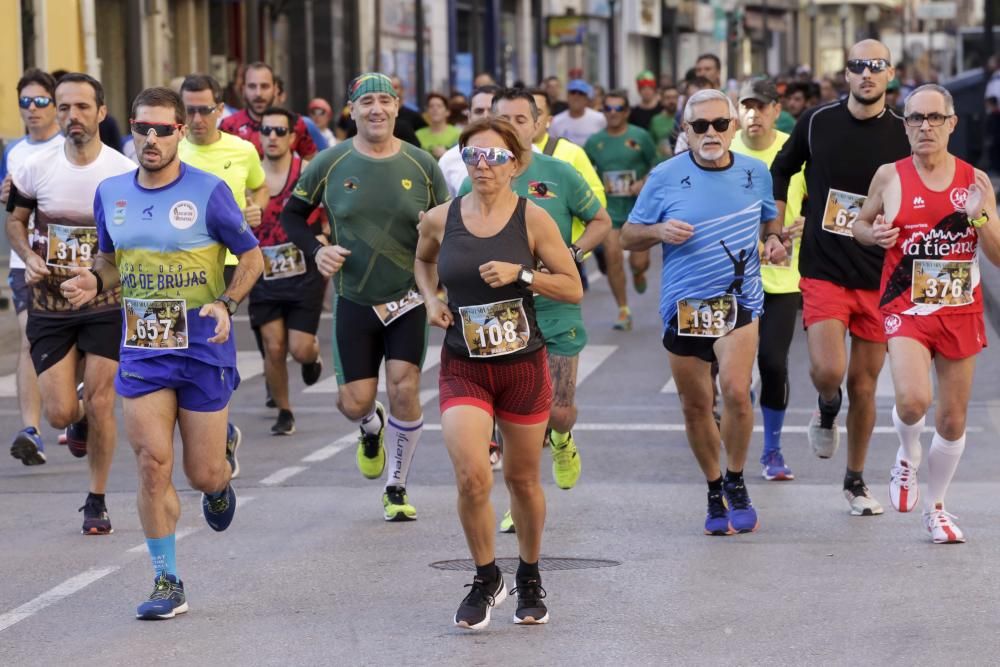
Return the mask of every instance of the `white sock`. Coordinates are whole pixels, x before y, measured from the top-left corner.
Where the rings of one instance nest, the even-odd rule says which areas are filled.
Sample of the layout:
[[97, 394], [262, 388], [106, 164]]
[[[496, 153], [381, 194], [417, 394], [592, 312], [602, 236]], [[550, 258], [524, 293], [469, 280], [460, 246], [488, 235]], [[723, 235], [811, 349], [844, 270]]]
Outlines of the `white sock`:
[[423, 425], [422, 417], [415, 421], [403, 421], [391, 415], [388, 420], [385, 443], [388, 458], [386, 487], [393, 486], [400, 486], [405, 487], [408, 470], [422, 431]]
[[927, 477], [928, 485], [928, 507], [932, 509], [936, 503], [944, 504], [944, 498], [957, 467], [965, 447], [966, 437], [965, 433], [958, 439], [954, 441], [946, 440], [935, 431], [928, 455]]
[[919, 438], [925, 425], [925, 416], [914, 424], [908, 425], [902, 421], [894, 405], [892, 412], [892, 421], [901, 444], [897, 453], [897, 463], [901, 460], [907, 461], [914, 470], [918, 468], [922, 460], [922, 449]]
[[383, 422], [379, 416], [377, 411], [378, 401], [372, 404], [371, 412], [367, 415], [354, 423], [358, 424], [363, 432], [369, 435], [377, 435], [383, 426]]

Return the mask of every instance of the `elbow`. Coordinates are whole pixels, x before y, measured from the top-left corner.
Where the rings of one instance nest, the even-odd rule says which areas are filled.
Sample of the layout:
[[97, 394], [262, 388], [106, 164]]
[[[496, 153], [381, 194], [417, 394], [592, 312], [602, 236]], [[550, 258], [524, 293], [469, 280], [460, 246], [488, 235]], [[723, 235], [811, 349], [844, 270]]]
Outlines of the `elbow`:
[[582, 303], [584, 292], [579, 277], [575, 280], [571, 291], [564, 300], [567, 303], [575, 305]]
[[623, 250], [632, 251], [640, 250], [636, 243], [634, 236], [631, 232], [632, 223], [626, 222], [620, 231], [620, 243], [623, 249]]

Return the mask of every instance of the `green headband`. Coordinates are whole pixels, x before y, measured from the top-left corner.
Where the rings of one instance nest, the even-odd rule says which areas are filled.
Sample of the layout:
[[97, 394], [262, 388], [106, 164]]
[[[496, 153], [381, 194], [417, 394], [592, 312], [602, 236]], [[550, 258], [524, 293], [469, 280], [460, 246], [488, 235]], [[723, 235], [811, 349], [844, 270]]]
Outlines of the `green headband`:
[[391, 78], [381, 73], [373, 72], [360, 75], [353, 80], [349, 86], [349, 98], [352, 103], [367, 93], [382, 93], [390, 95], [395, 98], [398, 97], [396, 92], [392, 86]]

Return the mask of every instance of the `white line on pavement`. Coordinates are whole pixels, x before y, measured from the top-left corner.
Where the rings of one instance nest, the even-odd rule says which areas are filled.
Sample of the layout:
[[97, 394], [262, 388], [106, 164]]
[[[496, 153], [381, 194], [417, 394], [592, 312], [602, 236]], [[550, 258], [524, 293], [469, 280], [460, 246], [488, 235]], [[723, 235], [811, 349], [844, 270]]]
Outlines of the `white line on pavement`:
[[32, 616], [43, 609], [81, 590], [87, 586], [119, 570], [121, 566], [114, 566], [92, 569], [68, 579], [24, 604], [0, 616], [0, 632], [17, 623]]
[[[578, 423], [573, 426], [573, 431], [615, 431], [638, 432], [684, 432], [685, 424], [663, 423]], [[782, 433], [791, 434], [804, 434], [808, 432], [808, 426], [786, 426], [782, 429]], [[874, 435], [895, 434], [895, 427], [881, 426], [876, 426], [873, 431]], [[425, 424], [424, 429], [428, 431], [441, 431], [441, 424]], [[971, 433], [983, 432], [983, 427], [968, 426], [967, 431]], [[935, 431], [934, 426], [926, 426], [923, 432], [930, 433]], [[763, 426], [758, 425], [754, 427], [754, 432], [763, 433]], [[846, 433], [846, 427], [840, 427], [840, 433]]]
[[277, 486], [294, 476], [308, 469], [307, 466], [292, 466], [280, 469], [268, 476], [262, 479], [259, 483], [264, 486]]
[[354, 434], [350, 434], [339, 439], [333, 443], [321, 448], [302, 458], [301, 461], [305, 463], [314, 463], [324, 461], [336, 455], [345, 449], [356, 440], [357, 436]]
[[587, 345], [582, 351], [579, 358], [579, 362], [577, 374], [576, 386], [579, 387], [582, 383], [599, 366], [612, 354], [617, 350], [618, 346], [614, 345]]

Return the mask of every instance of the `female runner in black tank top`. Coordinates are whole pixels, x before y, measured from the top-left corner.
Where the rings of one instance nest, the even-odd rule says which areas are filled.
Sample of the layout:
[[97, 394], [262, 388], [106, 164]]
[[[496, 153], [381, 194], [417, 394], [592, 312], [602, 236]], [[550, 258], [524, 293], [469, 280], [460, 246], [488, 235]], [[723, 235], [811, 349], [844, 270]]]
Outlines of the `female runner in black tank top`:
[[[430, 210], [422, 219], [415, 263], [415, 280], [424, 298], [429, 323], [446, 330], [439, 381], [443, 436], [455, 469], [459, 498], [459, 515], [477, 570], [471, 591], [462, 602], [454, 619], [457, 626], [478, 630], [489, 623], [491, 609], [508, 595], [494, 556], [495, 515], [489, 499], [493, 476], [488, 455], [495, 414], [504, 439], [504, 475], [510, 494], [521, 560], [517, 578], [518, 606], [514, 619], [515, 623], [543, 623], [549, 620], [537, 567], [546, 505], [540, 481], [540, 459], [552, 396], [543, 341], [534, 319], [533, 293], [576, 304], [583, 294], [578, 272], [553, 220], [543, 209], [515, 195], [510, 183], [522, 166], [525, 152], [511, 123], [493, 118], [470, 125], [464, 130], [460, 140], [473, 188], [468, 196]], [[439, 279], [448, 291], [448, 304], [437, 297]], [[531, 271], [540, 262], [546, 270]]]

